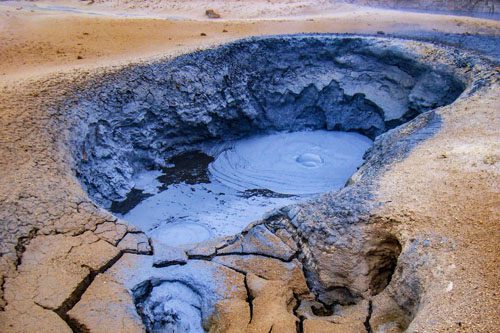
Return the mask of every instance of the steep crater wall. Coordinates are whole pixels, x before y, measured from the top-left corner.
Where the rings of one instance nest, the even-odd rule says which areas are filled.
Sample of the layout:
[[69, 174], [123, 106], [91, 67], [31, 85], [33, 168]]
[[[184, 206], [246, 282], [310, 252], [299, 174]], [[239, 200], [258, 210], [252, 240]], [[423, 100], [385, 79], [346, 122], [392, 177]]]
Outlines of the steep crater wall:
[[464, 90], [464, 84], [445, 65], [421, 63], [417, 55], [403, 49], [400, 44], [385, 39], [302, 35], [256, 38], [232, 43], [215, 49], [197, 52], [166, 61], [130, 68], [112, 75], [92, 91], [84, 94], [73, 109], [77, 116], [72, 131], [75, 166], [78, 176], [92, 198], [105, 207], [109, 207], [111, 202], [123, 200], [133, 187], [133, 174], [145, 168], [157, 168], [165, 165], [165, 159], [178, 152], [191, 149], [201, 142], [230, 139], [257, 133], [288, 130], [319, 129], [355, 131], [373, 138], [421, 113], [452, 102]]
[[[285, 208], [261, 222], [275, 235], [284, 234], [283, 242], [290, 241], [303, 268], [310, 289], [326, 314], [335, 305], [350, 306], [369, 303], [365, 325], [369, 326], [373, 303], [374, 317], [397, 313], [401, 328], [407, 328], [417, 309], [421, 289], [404, 242], [375, 217], [371, 216], [373, 190], [377, 176], [384, 167], [403, 156], [417, 143], [435, 133], [439, 126], [439, 115], [434, 112], [421, 113], [452, 103], [464, 91], [466, 84], [465, 71], [457, 67], [467, 67], [465, 60], [449, 51], [440, 54], [441, 63], [424, 60], [422, 45], [390, 39], [319, 35], [300, 35], [254, 38], [152, 64], [137, 66], [114, 73], [89, 91], [83, 92], [72, 110], [72, 151], [77, 174], [90, 196], [105, 208], [114, 201], [122, 200], [133, 187], [133, 174], [144, 169], [162, 167], [167, 158], [183, 151], [190, 150], [207, 141], [234, 139], [257, 133], [311, 129], [355, 131], [375, 139], [374, 146], [366, 156], [366, 161], [347, 188], [335, 193], [329, 193], [300, 205]], [[216, 261], [218, 248], [208, 255], [188, 254], [188, 260]], [[139, 296], [138, 308], [144, 319], [149, 310], [142, 303], [148, 296], [150, 290]], [[386, 312], [378, 310], [387, 297], [393, 302]], [[481, 87], [481, 81], [472, 83], [469, 93]], [[145, 324], [154, 326], [156, 321], [148, 317]], [[173, 270], [183, 268], [175, 263]], [[238, 253], [249, 256], [256, 253]]]

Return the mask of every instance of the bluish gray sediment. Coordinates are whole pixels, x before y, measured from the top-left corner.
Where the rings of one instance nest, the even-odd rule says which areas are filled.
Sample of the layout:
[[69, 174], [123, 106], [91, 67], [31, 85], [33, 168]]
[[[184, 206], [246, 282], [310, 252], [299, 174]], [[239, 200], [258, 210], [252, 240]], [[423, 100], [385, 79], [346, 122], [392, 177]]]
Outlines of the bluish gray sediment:
[[[112, 201], [123, 200], [134, 186], [133, 176], [145, 169], [161, 169], [168, 158], [183, 152], [196, 150], [208, 142], [220, 142], [263, 133], [320, 129], [357, 132], [375, 139], [374, 145], [366, 155], [365, 162], [344, 189], [329, 193], [299, 205], [285, 207], [259, 222], [298, 252], [284, 264], [302, 268], [319, 307], [325, 311], [337, 305], [359, 305], [384, 291], [390, 282], [392, 297], [401, 296], [393, 310], [401, 312], [400, 324], [407, 327], [416, 309], [420, 296], [418, 279], [396, 270], [402, 265], [408, 267], [408, 257], [397, 238], [369, 215], [374, 207], [373, 194], [378, 175], [390, 164], [406, 155], [418, 143], [430, 137], [440, 128], [440, 117], [432, 110], [451, 103], [469, 86], [464, 98], [473, 93], [474, 82], [465, 67], [474, 67], [476, 60], [473, 56], [462, 57], [445, 48], [439, 62], [426, 59], [413, 42], [394, 39], [321, 35], [299, 35], [253, 38], [155, 63], [133, 67], [111, 75], [92, 90], [82, 95], [73, 110], [80, 118], [74, 126], [73, 147], [75, 167], [83, 185], [94, 200], [107, 208]], [[225, 265], [246, 276], [245, 260], [283, 261], [271, 250], [262, 251], [260, 240], [250, 251], [223, 252], [238, 240], [225, 240], [211, 251], [209, 245], [199, 252], [190, 249], [183, 261], [155, 258], [155, 262], [175, 268], [193, 260], [202, 260]], [[145, 292], [136, 302], [148, 327], [167, 324], [172, 311], [164, 316], [153, 312], [158, 308], [157, 300]], [[361, 262], [370, 270], [364, 274], [357, 265]], [[188, 284], [192, 277], [187, 274], [180, 283]], [[370, 325], [369, 310], [362, 324]], [[205, 325], [210, 318], [201, 315]], [[253, 234], [251, 228], [242, 234]], [[333, 260], [341, 265], [328, 265]]]
[[250, 39], [229, 44], [215, 49], [197, 52], [159, 63], [134, 67], [112, 75], [82, 97], [73, 108], [79, 119], [73, 130], [75, 167], [83, 184], [93, 199], [105, 207], [109, 207], [112, 201], [122, 201], [133, 187], [132, 175], [145, 168], [159, 168], [165, 166], [165, 159], [209, 140], [226, 140], [269, 131], [315, 129], [355, 131], [373, 138], [421, 113], [452, 102], [463, 91], [464, 83], [453, 74], [453, 69], [444, 65], [420, 62], [417, 55], [403, 49], [402, 42], [384, 39], [301, 35]]

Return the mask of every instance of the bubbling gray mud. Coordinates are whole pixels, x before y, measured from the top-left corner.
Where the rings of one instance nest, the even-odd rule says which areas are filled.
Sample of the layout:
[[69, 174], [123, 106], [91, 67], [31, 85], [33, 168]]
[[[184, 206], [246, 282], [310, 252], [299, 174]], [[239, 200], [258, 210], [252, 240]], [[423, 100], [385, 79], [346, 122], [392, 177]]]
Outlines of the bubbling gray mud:
[[[136, 223], [152, 237], [159, 237], [174, 246], [180, 232], [195, 242], [210, 238], [219, 226], [192, 221], [176, 219], [156, 226], [153, 217], [144, 218], [146, 212], [153, 212], [155, 205], [147, 206], [176, 187], [170, 200], [178, 204], [180, 192], [188, 199], [190, 192], [223, 192], [206, 188], [207, 184], [234, 191], [236, 197], [247, 205], [252, 200], [275, 200], [274, 205], [284, 205], [295, 196], [335, 190], [343, 186], [331, 181], [333, 165], [323, 150], [296, 149], [297, 139], [283, 148], [257, 155], [249, 143], [256, 138], [279, 132], [324, 131], [356, 132], [376, 141], [361, 172], [365, 179], [371, 178], [393, 159], [434, 130], [439, 122], [433, 112], [422, 116], [416, 124], [379, 136], [425, 112], [453, 102], [463, 91], [464, 85], [450, 66], [428, 62], [401, 41], [373, 38], [301, 35], [254, 38], [156, 63], [133, 67], [114, 74], [80, 99], [74, 107], [77, 118], [72, 132], [76, 173], [90, 196], [104, 207], [122, 207], [132, 221], [135, 208], [148, 207], [136, 217], [145, 219]], [[268, 223], [274, 231], [292, 226], [299, 237], [296, 245], [311, 289], [324, 304], [351, 304], [378, 293], [387, 286], [396, 267], [401, 246], [390, 234], [373, 229], [360, 215], [369, 216], [369, 182], [365, 180], [331, 196], [325, 196], [309, 201], [300, 217], [289, 206], [285, 217], [271, 217]], [[150, 279], [154, 274], [145, 274], [143, 281], [156, 281], [137, 296], [136, 304], [148, 329], [199, 330], [200, 320], [209, 318], [210, 311], [199, 312], [198, 308], [217, 294], [212, 288], [219, 280], [199, 273], [209, 268], [212, 276], [224, 268], [212, 261], [181, 259], [187, 264], [167, 266], [161, 280]], [[292, 177], [284, 177], [283, 169], [277, 168], [267, 180], [261, 174], [283, 150], [287, 158], [285, 171], [291, 171]], [[224, 147], [231, 144], [239, 148], [232, 151], [219, 150], [210, 158], [208, 147]], [[311, 182], [300, 178], [326, 166], [325, 172]], [[193, 280], [196, 293], [192, 294], [176, 282]], [[343, 179], [348, 178], [362, 159], [343, 169]], [[195, 195], [192, 201], [184, 201], [185, 210], [192, 210], [200, 200]], [[323, 244], [336, 249], [334, 253], [323, 253]], [[370, 273], [356, 268], [360, 262], [366, 263]], [[233, 223], [234, 229], [225, 232], [238, 233], [243, 227]], [[240, 214], [230, 221], [245, 221]], [[190, 160], [202, 161], [201, 165], [191, 165]], [[227, 219], [221, 219], [224, 228], [228, 228]], [[172, 216], [169, 210], [163, 221]], [[188, 158], [194, 152], [198, 159]], [[306, 238], [310, 244], [300, 243]]]
[[139, 305], [139, 309], [143, 315], [146, 325], [151, 332], [194, 332], [204, 332], [201, 322], [201, 315], [200, 311], [201, 305], [201, 298], [194, 291], [182, 283], [176, 282], [165, 282], [154, 288], [145, 300]]
[[277, 193], [297, 195], [317, 194], [341, 188], [362, 162], [363, 155], [372, 144], [371, 140], [357, 133], [350, 133], [321, 131], [307, 132], [284, 133], [266, 136], [255, 137], [236, 142], [232, 148], [222, 152], [214, 162], [209, 165], [209, 169], [214, 178], [229, 187], [241, 190], [254, 189], [267, 189]]
[[82, 97], [73, 108], [77, 116], [72, 132], [77, 174], [91, 197], [98, 203], [107, 208], [114, 202], [123, 201], [135, 186], [134, 179], [144, 170], [166, 167], [168, 158], [181, 152], [195, 149], [202, 143], [227, 140], [276, 131], [325, 130], [353, 131], [373, 138], [423, 112], [452, 102], [463, 91], [463, 85], [444, 64], [433, 66], [419, 62], [419, 56], [401, 48], [399, 43], [383, 39], [302, 35], [256, 38], [233, 43], [215, 49], [197, 52], [166, 61], [131, 68], [112, 75], [86, 96]]
[[203, 169], [205, 159], [201, 153], [186, 155], [190, 160], [190, 169], [186, 163], [178, 163], [190, 178], [177, 183], [178, 178], [169, 177], [170, 184], [161, 184], [158, 180], [166, 180], [165, 176], [159, 176], [157, 171], [142, 172], [139, 176], [134, 187], [152, 195], [141, 202], [122, 217], [146, 232], [154, 241], [174, 246], [200, 242], [218, 236], [228, 236], [241, 232], [249, 223], [262, 218], [267, 211], [305, 200], [316, 194], [341, 188], [362, 162], [364, 153], [372, 144], [371, 140], [359, 134], [329, 131], [303, 131], [299, 132], [254, 136], [244, 139], [215, 145], [206, 150], [215, 158], [208, 166], [208, 175]]

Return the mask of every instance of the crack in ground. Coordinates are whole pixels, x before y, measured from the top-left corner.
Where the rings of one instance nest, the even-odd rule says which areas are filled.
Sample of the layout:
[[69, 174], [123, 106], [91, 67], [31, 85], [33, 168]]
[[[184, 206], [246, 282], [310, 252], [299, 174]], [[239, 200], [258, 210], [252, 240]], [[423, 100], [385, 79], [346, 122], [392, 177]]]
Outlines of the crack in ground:
[[369, 300], [368, 311], [367, 317], [366, 318], [364, 322], [364, 325], [366, 329], [367, 333], [372, 333], [373, 331], [370, 322], [373, 311], [373, 304], [372, 300]]
[[243, 252], [230, 252], [226, 253], [219, 253], [215, 255], [212, 259], [219, 256], [221, 257], [224, 256], [248, 256], [250, 255], [264, 257], [270, 259], [275, 259], [285, 263], [289, 263], [293, 261], [294, 258], [295, 260], [295, 254], [288, 260], [283, 259], [283, 258], [271, 255], [258, 252], [247, 252], [241, 253]]
[[26, 247], [31, 241], [31, 240], [35, 238], [39, 229], [38, 228], [34, 228], [29, 231], [27, 236], [22, 236], [18, 238], [18, 241], [15, 247], [17, 258], [15, 265], [17, 270], [18, 266], [20, 266], [22, 262], [22, 256], [26, 249]]
[[[248, 303], [249, 307], [250, 314], [250, 318], [248, 324], [252, 324], [251, 323], [253, 319], [253, 301], [254, 297], [252, 296], [251, 291], [248, 285], [247, 279], [247, 275], [245, 273], [244, 282], [244, 283], [247, 294], [246, 302]], [[272, 328], [271, 329], [272, 331]]]
[[91, 285], [95, 279], [98, 274], [104, 273], [118, 261], [122, 257], [125, 252], [121, 250], [116, 256], [110, 259], [107, 263], [97, 270], [93, 270], [92, 268], [86, 265], [82, 265], [82, 267], [87, 267], [90, 271], [88, 275], [83, 279], [73, 291], [70, 296], [66, 299], [60, 307], [56, 309], [50, 309], [54, 312], [63, 320], [64, 320], [73, 331], [77, 333], [84, 333], [89, 332], [89, 329], [85, 327], [85, 325], [72, 318], [67, 314], [81, 299], [84, 294]]
[[[244, 284], [246, 291], [248, 297], [244, 300], [248, 303], [250, 315], [250, 319], [248, 324], [251, 324], [253, 319], [253, 300], [254, 298], [248, 285], [247, 276], [248, 272], [243, 271], [233, 267], [228, 266], [222, 263], [215, 263], [221, 266], [225, 267], [238, 273], [244, 275]], [[303, 322], [305, 318], [297, 315], [297, 309], [300, 307], [301, 301], [298, 295], [294, 293], [293, 296], [296, 301], [296, 305], [294, 307], [292, 311], [294, 315], [298, 320], [296, 323], [296, 327], [297, 333], [304, 333], [303, 326]], [[266, 278], [254, 273], [257, 277], [267, 280]], [[208, 259], [194, 259], [197, 260], [203, 260], [213, 262]], [[269, 331], [272, 332], [274, 324]]]
[[[244, 300], [248, 303], [249, 309], [250, 318], [248, 324], [252, 323], [253, 317], [253, 301], [254, 297], [252, 296], [251, 291], [248, 285], [247, 279], [247, 275], [248, 273], [242, 270], [237, 269], [233, 267], [231, 267], [221, 263], [215, 263], [218, 265], [225, 267], [238, 273], [243, 275], [244, 277], [244, 286], [246, 290], [247, 296], [248, 297]], [[255, 275], [265, 280], [267, 280], [267, 279], [263, 277], [256, 274]], [[202, 260], [213, 262], [211, 260], [201, 259]]]
[[[306, 262], [311, 258], [307, 258], [305, 253], [309, 251], [303, 251], [309, 247], [307, 238], [304, 237], [299, 230], [299, 228], [292, 223], [290, 218], [287, 213], [281, 212], [268, 218], [265, 222], [266, 227], [268, 227], [272, 233], [276, 235], [277, 230], [282, 229], [288, 232], [291, 236], [293, 241], [297, 246], [296, 259], [302, 264], [301, 268], [305, 278], [306, 284], [309, 290], [314, 297], [316, 302], [320, 303], [326, 309], [330, 308], [332, 305], [325, 302], [319, 299], [319, 295], [313, 291], [313, 287], [311, 286], [310, 277], [306, 268]], [[348, 185], [344, 186], [347, 187]]]
[[188, 260], [203, 260], [210, 261], [215, 258], [217, 257], [228, 256], [246, 256], [250, 255], [264, 257], [270, 259], [275, 259], [285, 263], [289, 263], [298, 258], [298, 250], [293, 256], [291, 256], [289, 260], [285, 260], [285, 259], [279, 257], [261, 253], [257, 252], [243, 252], [245, 253], [239, 252], [218, 253], [214, 253], [210, 255], [193, 255], [187, 254], [188, 258]]
[[0, 311], [4, 311], [6, 306], [8, 305], [8, 302], [4, 299], [5, 289], [5, 276], [1, 275], [3, 276], [0, 276], [0, 298]]
[[[251, 291], [248, 285], [247, 278], [247, 272], [226, 265], [221, 263], [214, 263], [216, 264], [224, 267], [243, 275], [244, 277], [244, 286], [246, 290], [247, 296], [248, 297], [244, 300], [248, 303], [250, 316], [249, 325], [252, 321], [253, 317], [253, 301], [254, 297], [252, 296]], [[207, 261], [212, 262], [211, 259], [193, 259], [196, 260], [203, 260]], [[263, 279], [268, 280], [256, 274], [255, 275]]]
[[[26, 250], [26, 246], [37, 236], [38, 228], [35, 227], [30, 230], [26, 236], [22, 236], [17, 239], [17, 243], [14, 248], [16, 253], [16, 259], [14, 263], [15, 268], [16, 272], [22, 263], [22, 256]], [[5, 289], [4, 289], [6, 281], [6, 277], [3, 273], [0, 277], [0, 292], [1, 290], [0, 297], [0, 311], [4, 311], [8, 303], [4, 297], [5, 293]]]
[[298, 315], [297, 311], [301, 304], [301, 301], [298, 295], [294, 293], [293, 296], [295, 298], [296, 302], [296, 304], [292, 310], [294, 315], [298, 320], [296, 323], [296, 332], [299, 333], [303, 333], [304, 331], [303, 327], [303, 323], [305, 319], [304, 316], [302, 316]]

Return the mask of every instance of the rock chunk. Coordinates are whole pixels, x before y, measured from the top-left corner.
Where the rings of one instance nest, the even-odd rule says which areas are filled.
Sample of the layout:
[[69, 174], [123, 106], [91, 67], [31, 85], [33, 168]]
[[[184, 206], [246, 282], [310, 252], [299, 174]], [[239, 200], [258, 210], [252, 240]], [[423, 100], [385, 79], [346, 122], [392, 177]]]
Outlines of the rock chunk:
[[278, 237], [269, 231], [263, 224], [255, 226], [244, 235], [239, 236], [238, 240], [232, 244], [219, 250], [218, 253], [223, 254], [237, 253], [248, 254], [254, 254], [282, 259], [289, 262], [295, 254], [295, 251], [293, 250]]
[[106, 223], [99, 224], [94, 231], [94, 234], [98, 236], [99, 238], [103, 239], [116, 246], [120, 240], [124, 237], [127, 231], [127, 227], [126, 225], [113, 222], [104, 222]]
[[56, 313], [50, 310], [46, 310], [39, 306], [32, 303], [32, 305], [21, 310], [15, 308], [11, 308], [7, 305], [8, 312], [0, 311], [0, 332], [19, 333], [31, 332], [44, 333], [51, 333], [55, 332], [62, 333], [69, 333], [73, 332], [66, 322], [61, 319]]
[[127, 233], [123, 239], [118, 243], [118, 248], [123, 251], [126, 252], [140, 254], [151, 254], [152, 250], [151, 246], [150, 246], [148, 238], [145, 234], [141, 233]]
[[217, 19], [221, 17], [221, 15], [214, 10], [213, 9], [209, 9], [205, 11], [206, 16], [209, 18], [213, 19]]
[[253, 317], [245, 332], [295, 332], [298, 318], [293, 315], [293, 308], [296, 303], [292, 291], [287, 285], [285, 281], [272, 281], [263, 279], [251, 273], [247, 274], [247, 283], [250, 293], [253, 298], [252, 302], [253, 308]]
[[73, 248], [70, 252], [67, 257], [69, 259], [76, 264], [84, 264], [89, 267], [94, 271], [99, 271], [103, 269], [112, 263], [114, 258], [120, 255], [119, 249], [114, 246], [103, 240], [100, 240], [94, 243], [82, 245], [82, 246]]
[[226, 237], [224, 238], [219, 238], [207, 241], [195, 246], [196, 247], [188, 248], [186, 252], [189, 257], [198, 258], [202, 257], [203, 258], [208, 258], [213, 256], [217, 253], [218, 249], [224, 248], [228, 243], [234, 239], [234, 237]]
[[[63, 306], [66, 300], [70, 298], [74, 291], [78, 289], [82, 282], [88, 280], [91, 272], [88, 267], [68, 267], [52, 264], [45, 267], [47, 269], [46, 274], [37, 284], [37, 292], [33, 298], [34, 302], [47, 309], [55, 310]], [[16, 282], [22, 281], [20, 278]]]
[[99, 274], [84, 294], [79, 302], [67, 313], [70, 318], [89, 331], [98, 333], [113, 332], [122, 332], [127, 333], [138, 332], [144, 332], [144, 327], [141, 319], [137, 313], [131, 296], [123, 286], [112, 279], [107, 275]]
[[154, 253], [153, 260], [153, 267], [164, 267], [172, 265], [182, 265], [187, 263], [188, 259], [186, 252], [182, 249], [175, 247], [171, 247], [164, 245], [160, 243], [155, 243]]
[[298, 295], [304, 294], [309, 292], [303, 272], [301, 263], [298, 260], [294, 259], [290, 262], [284, 262], [277, 259], [254, 255], [225, 255], [215, 257], [212, 261], [239, 271], [247, 273], [252, 273], [262, 278], [269, 280], [282, 280]]

